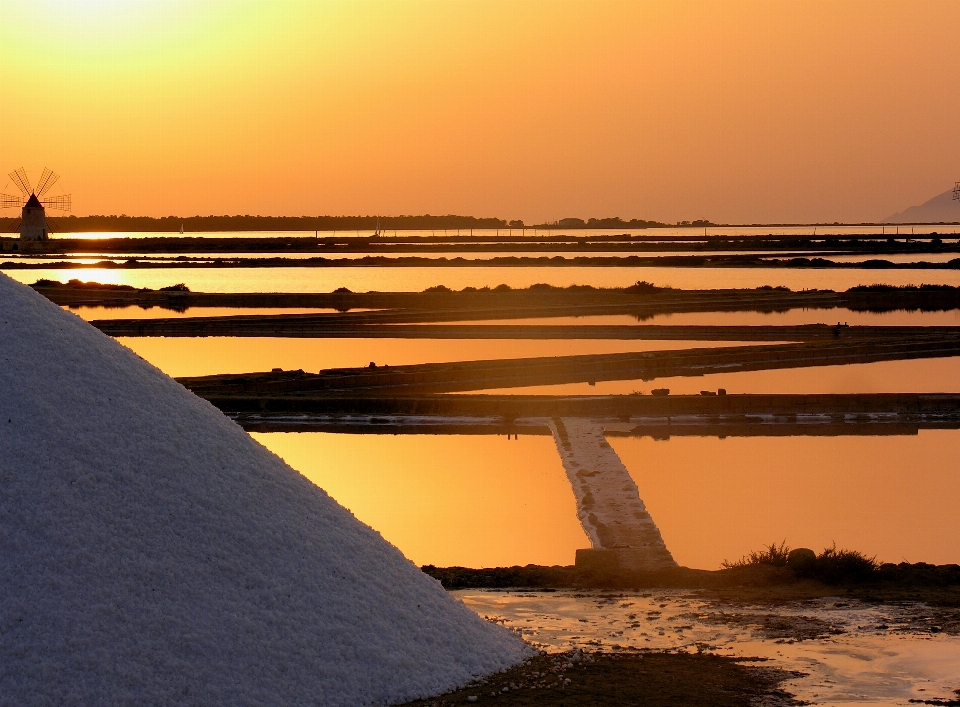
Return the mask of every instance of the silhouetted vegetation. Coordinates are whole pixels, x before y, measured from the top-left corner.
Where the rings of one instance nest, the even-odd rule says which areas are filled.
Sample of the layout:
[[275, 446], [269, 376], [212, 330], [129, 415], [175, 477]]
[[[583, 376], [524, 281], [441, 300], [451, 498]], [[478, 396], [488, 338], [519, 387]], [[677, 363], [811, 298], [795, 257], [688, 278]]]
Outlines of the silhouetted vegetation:
[[798, 576], [814, 578], [829, 584], [858, 583], [875, 578], [880, 566], [875, 557], [868, 557], [859, 551], [838, 549], [834, 546], [825, 549], [818, 555], [813, 563], [798, 566], [795, 570]]
[[790, 549], [784, 542], [779, 545], [771, 544], [762, 550], [753, 552], [734, 562], [723, 561], [722, 566], [728, 570], [739, 570], [763, 566], [790, 568], [798, 578], [815, 579], [828, 584], [860, 583], [871, 579], [875, 579], [880, 566], [875, 557], [869, 557], [855, 550], [837, 549], [835, 545], [817, 554], [807, 548]]
[[772, 544], [760, 551], [753, 551], [748, 554], [739, 560], [733, 562], [723, 561], [722, 566], [725, 569], [730, 569], [747, 567], [761, 565], [767, 565], [777, 567], [786, 566], [790, 552], [790, 549], [783, 543], [779, 544], [781, 545]]
[[[107, 232], [123, 232], [178, 233], [182, 227], [185, 232], [304, 231], [374, 231], [379, 226], [381, 230], [457, 230], [510, 228], [505, 219], [452, 215], [386, 216], [317, 216], [283, 217], [245, 215], [197, 216], [187, 217], [171, 216], [156, 218], [143, 216], [113, 215], [93, 215], [89, 216], [69, 216], [56, 218], [57, 231], [64, 233]], [[18, 219], [5, 219], [15, 225]], [[12, 229], [0, 226], [0, 232]]]
[[653, 294], [673, 290], [673, 288], [666, 286], [657, 286], [646, 281], [638, 281], [635, 284], [622, 289], [623, 292], [627, 294]]
[[[603, 292], [606, 288], [600, 288], [589, 285], [571, 285], [564, 287], [541, 283], [536, 283], [524, 288], [513, 288], [505, 284], [501, 284], [493, 288], [486, 286], [479, 288], [468, 286], [459, 291], [467, 293], [486, 292], [516, 292], [520, 293], [525, 291], [533, 293], [587, 292]], [[633, 285], [623, 288], [614, 288], [610, 291], [620, 291], [624, 293], [634, 295], [641, 294], [653, 294], [672, 291], [674, 288], [658, 286], [645, 281], [639, 281]], [[426, 293], [455, 293], [456, 291], [444, 285], [436, 285], [422, 291]], [[788, 288], [776, 288], [788, 291]], [[768, 287], [759, 289], [775, 289]]]
[[920, 286], [908, 285], [903, 285], [874, 284], [870, 285], [860, 285], [849, 288], [846, 293], [917, 293], [921, 292], [952, 293], [960, 292], [960, 287], [941, 284], [921, 284]]
[[[559, 223], [526, 226], [522, 220], [508, 220], [499, 218], [452, 215], [350, 216], [264, 216], [246, 215], [186, 216], [154, 217], [121, 215], [62, 216], [56, 218], [57, 231], [67, 233], [104, 232], [179, 232], [182, 227], [185, 232], [196, 233], [209, 232], [248, 231], [375, 231], [379, 225], [381, 231], [404, 230], [444, 230], [549, 228], [636, 229], [663, 227], [666, 223], [636, 219], [626, 221], [620, 218], [562, 219]], [[20, 219], [4, 218], [0, 220], [0, 232], [11, 232]], [[713, 225], [705, 221], [696, 221], [689, 225]]]
[[[580, 228], [593, 229], [640, 229], [662, 227], [669, 225], [661, 222], [633, 219], [626, 221], [618, 217], [610, 218], [592, 218], [585, 220], [578, 218], [564, 218], [552, 224], [548, 223], [540, 224], [537, 228], [555, 228], [576, 229]], [[684, 225], [706, 226], [712, 224], [707, 221], [697, 221], [692, 223], [684, 221]]]
[[78, 279], [71, 279], [66, 283], [62, 283], [58, 281], [42, 278], [33, 283], [31, 286], [44, 288], [55, 287], [67, 287], [75, 289], [90, 289], [120, 291], [137, 291], [137, 288], [130, 285], [114, 284], [106, 284], [94, 282], [84, 282]]

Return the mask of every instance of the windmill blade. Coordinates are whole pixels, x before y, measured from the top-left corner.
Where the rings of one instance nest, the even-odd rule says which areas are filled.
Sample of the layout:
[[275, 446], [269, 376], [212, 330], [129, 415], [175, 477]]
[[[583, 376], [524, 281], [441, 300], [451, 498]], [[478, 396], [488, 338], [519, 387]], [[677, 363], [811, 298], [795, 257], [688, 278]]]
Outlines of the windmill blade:
[[32, 192], [32, 188], [28, 177], [24, 169], [21, 168], [13, 172], [9, 173], [9, 177], [20, 190], [21, 190], [25, 197], [29, 197]]
[[45, 193], [58, 181], [59, 175], [45, 167], [39, 181], [35, 192], [38, 198], [42, 198]]
[[69, 195], [58, 195], [42, 201], [42, 205], [46, 208], [67, 212], [71, 211], [72, 207], [72, 196], [68, 194]]
[[4, 194], [0, 194], [0, 208], [22, 208], [25, 202], [25, 200], [21, 197]]

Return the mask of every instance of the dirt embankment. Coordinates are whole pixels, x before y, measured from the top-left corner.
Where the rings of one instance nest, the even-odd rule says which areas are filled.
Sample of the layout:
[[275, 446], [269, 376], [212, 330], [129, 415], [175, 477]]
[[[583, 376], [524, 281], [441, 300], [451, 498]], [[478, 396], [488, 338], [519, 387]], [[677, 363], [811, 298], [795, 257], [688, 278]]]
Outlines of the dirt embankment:
[[[937, 607], [960, 608], [960, 565], [902, 564], [883, 564], [874, 571], [852, 579], [840, 577], [833, 581], [801, 576], [788, 567], [758, 566], [724, 569], [715, 571], [690, 569], [683, 567], [652, 572], [606, 571], [585, 571], [572, 566], [535, 566], [476, 569], [459, 567], [439, 568], [428, 565], [421, 569], [441, 582], [446, 589], [511, 588], [551, 589], [568, 588], [619, 588], [623, 589], [662, 588], [703, 590], [720, 598], [736, 601], [781, 601], [829, 596], [848, 596], [866, 601], [921, 601]], [[943, 620], [960, 634], [960, 616]]]
[[801, 705], [778, 687], [782, 681], [795, 677], [794, 673], [713, 655], [657, 653], [635, 654], [593, 654], [573, 651], [566, 653], [539, 656], [517, 667], [442, 696], [408, 703], [405, 707], [435, 707], [476, 702], [519, 707], [621, 707], [633, 705], [648, 707], [675, 707], [687, 705], [699, 707], [731, 707], [762, 703], [768, 705]]

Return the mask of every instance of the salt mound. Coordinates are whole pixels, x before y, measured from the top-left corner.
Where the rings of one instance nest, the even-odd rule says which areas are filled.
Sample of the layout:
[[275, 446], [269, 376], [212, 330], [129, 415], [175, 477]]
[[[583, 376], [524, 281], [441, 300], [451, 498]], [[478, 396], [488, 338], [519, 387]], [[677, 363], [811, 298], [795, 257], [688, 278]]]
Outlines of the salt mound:
[[386, 704], [437, 694], [520, 661], [528, 650], [514, 634], [480, 619], [402, 556], [400, 552], [207, 403], [105, 335], [28, 289], [0, 276], [0, 705], [349, 705]]

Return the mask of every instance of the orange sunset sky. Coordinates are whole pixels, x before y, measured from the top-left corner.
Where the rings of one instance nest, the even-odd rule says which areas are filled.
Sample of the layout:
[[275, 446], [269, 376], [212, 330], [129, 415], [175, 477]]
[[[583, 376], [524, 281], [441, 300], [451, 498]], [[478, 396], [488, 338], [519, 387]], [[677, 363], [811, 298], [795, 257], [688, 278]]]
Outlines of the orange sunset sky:
[[46, 165], [58, 171], [78, 214], [250, 214], [277, 215], [454, 213], [540, 221], [566, 217], [617, 216], [668, 221], [703, 218], [727, 223], [879, 220], [951, 188], [960, 175], [960, 3], [955, 0], [729, 0], [540, 0], [0, 0], [0, 168], [3, 174], [21, 166], [36, 175]]

